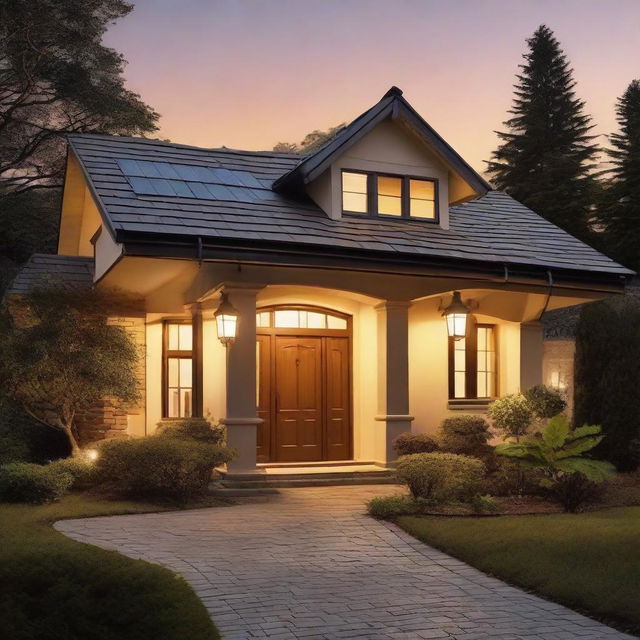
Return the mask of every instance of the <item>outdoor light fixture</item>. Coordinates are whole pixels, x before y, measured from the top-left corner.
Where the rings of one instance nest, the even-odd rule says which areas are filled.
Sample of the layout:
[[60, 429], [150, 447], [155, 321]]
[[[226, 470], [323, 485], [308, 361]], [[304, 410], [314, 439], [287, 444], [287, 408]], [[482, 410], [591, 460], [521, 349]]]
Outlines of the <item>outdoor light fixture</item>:
[[94, 462], [98, 459], [99, 455], [99, 453], [97, 449], [85, 449], [84, 451], [84, 455], [86, 459], [90, 462]]
[[239, 313], [228, 300], [225, 292], [221, 294], [220, 304], [214, 314], [216, 321], [218, 339], [226, 346], [233, 343], [236, 337]]
[[462, 302], [460, 291], [454, 291], [452, 299], [450, 303], [443, 311], [442, 315], [446, 318], [447, 324], [448, 335], [456, 341], [466, 337], [467, 318], [470, 312], [470, 308]]

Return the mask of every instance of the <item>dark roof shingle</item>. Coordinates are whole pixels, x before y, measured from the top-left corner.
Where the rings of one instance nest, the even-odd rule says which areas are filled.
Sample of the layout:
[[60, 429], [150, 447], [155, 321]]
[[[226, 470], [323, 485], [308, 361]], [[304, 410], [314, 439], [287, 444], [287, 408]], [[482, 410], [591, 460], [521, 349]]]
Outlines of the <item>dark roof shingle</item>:
[[5, 293], [10, 294], [16, 294], [20, 295], [27, 294], [40, 287], [53, 286], [59, 286], [71, 289], [83, 289], [91, 287], [93, 280], [93, 257], [70, 256], [43, 254], [33, 254], [25, 265], [24, 264]]
[[[255, 242], [292, 243], [318, 249], [362, 250], [375, 254], [472, 260], [491, 263], [598, 272], [611, 275], [628, 275], [632, 273], [537, 215], [507, 195], [492, 190], [481, 198], [450, 207], [450, 230], [418, 221], [347, 217], [337, 220], [331, 219], [310, 199], [273, 192], [267, 187], [299, 163], [299, 156], [291, 154], [198, 148], [146, 139], [73, 134], [68, 137], [71, 147], [84, 168], [109, 226], [121, 242], [131, 233], [158, 234], [204, 238], [212, 242], [245, 239]], [[138, 173], [169, 172], [168, 167], [182, 166], [190, 196], [141, 193], [132, 182], [135, 165]], [[232, 190], [223, 183], [230, 179], [219, 168], [250, 175], [243, 186]], [[196, 196], [201, 188], [216, 195]], [[183, 189], [168, 183], [165, 189]], [[171, 178], [155, 177], [159, 183]]]

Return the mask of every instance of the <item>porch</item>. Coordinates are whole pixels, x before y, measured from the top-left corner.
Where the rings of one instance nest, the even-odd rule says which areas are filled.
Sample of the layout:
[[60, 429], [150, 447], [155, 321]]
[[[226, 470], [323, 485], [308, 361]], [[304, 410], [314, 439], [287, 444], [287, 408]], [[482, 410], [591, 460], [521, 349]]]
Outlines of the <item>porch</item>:
[[[146, 433], [152, 433], [159, 420], [169, 412], [169, 393], [189, 394], [190, 414], [206, 416], [227, 426], [228, 442], [239, 454], [229, 466], [226, 477], [254, 475], [257, 480], [282, 476], [285, 463], [297, 465], [296, 474], [328, 474], [329, 462], [358, 466], [354, 474], [370, 463], [380, 473], [396, 458], [391, 444], [398, 434], [407, 431], [435, 434], [444, 418], [457, 412], [483, 412], [492, 397], [512, 393], [542, 381], [542, 334], [537, 318], [547, 302], [548, 294], [542, 287], [474, 281], [450, 278], [423, 278], [299, 269], [295, 272], [244, 266], [242, 271], [206, 263], [186, 294], [194, 301], [167, 312], [168, 287], [160, 288], [147, 301]], [[450, 341], [441, 308], [450, 302], [454, 290], [461, 291], [462, 299], [472, 307], [469, 322], [475, 329], [473, 340]], [[235, 340], [225, 346], [219, 340], [214, 314], [223, 293], [239, 315]], [[168, 350], [167, 327], [173, 323], [187, 323], [192, 329], [192, 351], [181, 353]], [[168, 360], [173, 356], [192, 359], [187, 390], [169, 381]], [[557, 290], [550, 304], [561, 305], [574, 303], [576, 292]]]

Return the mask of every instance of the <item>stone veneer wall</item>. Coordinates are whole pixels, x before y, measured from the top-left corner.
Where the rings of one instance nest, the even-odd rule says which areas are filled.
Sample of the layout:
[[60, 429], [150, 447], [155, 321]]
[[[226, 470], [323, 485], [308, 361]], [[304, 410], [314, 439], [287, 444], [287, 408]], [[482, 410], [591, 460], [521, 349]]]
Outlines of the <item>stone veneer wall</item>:
[[575, 341], [572, 339], [544, 339], [543, 368], [543, 380], [545, 385], [557, 388], [566, 393], [567, 407], [569, 416], [573, 416], [574, 396], [574, 373], [575, 351]]
[[139, 357], [137, 369], [138, 390], [141, 398], [137, 406], [133, 407], [123, 407], [108, 399], [76, 418], [76, 423], [79, 441], [81, 446], [101, 440], [128, 436], [129, 416], [144, 414], [145, 408], [145, 367], [146, 347], [145, 314], [140, 312], [128, 312], [126, 316], [111, 318], [111, 323], [125, 328], [132, 335], [139, 350]]

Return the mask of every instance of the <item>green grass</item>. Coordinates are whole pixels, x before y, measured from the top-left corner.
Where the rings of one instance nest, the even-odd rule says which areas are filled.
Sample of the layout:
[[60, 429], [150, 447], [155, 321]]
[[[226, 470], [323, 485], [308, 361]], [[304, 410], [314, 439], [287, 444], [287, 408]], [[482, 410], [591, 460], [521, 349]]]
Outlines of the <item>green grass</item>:
[[400, 517], [397, 521], [402, 528], [422, 541], [446, 552], [486, 572], [512, 583], [534, 591], [543, 596], [637, 633], [640, 629], [640, 507], [626, 507], [581, 514], [569, 514], [475, 518]]
[[110, 501], [79, 495], [70, 495], [58, 503], [40, 506], [0, 504], [0, 637], [15, 640], [179, 640], [216, 640], [220, 637], [204, 606], [184, 580], [164, 568], [70, 540], [52, 528], [52, 523], [59, 519], [157, 511], [166, 509], [157, 505]]

